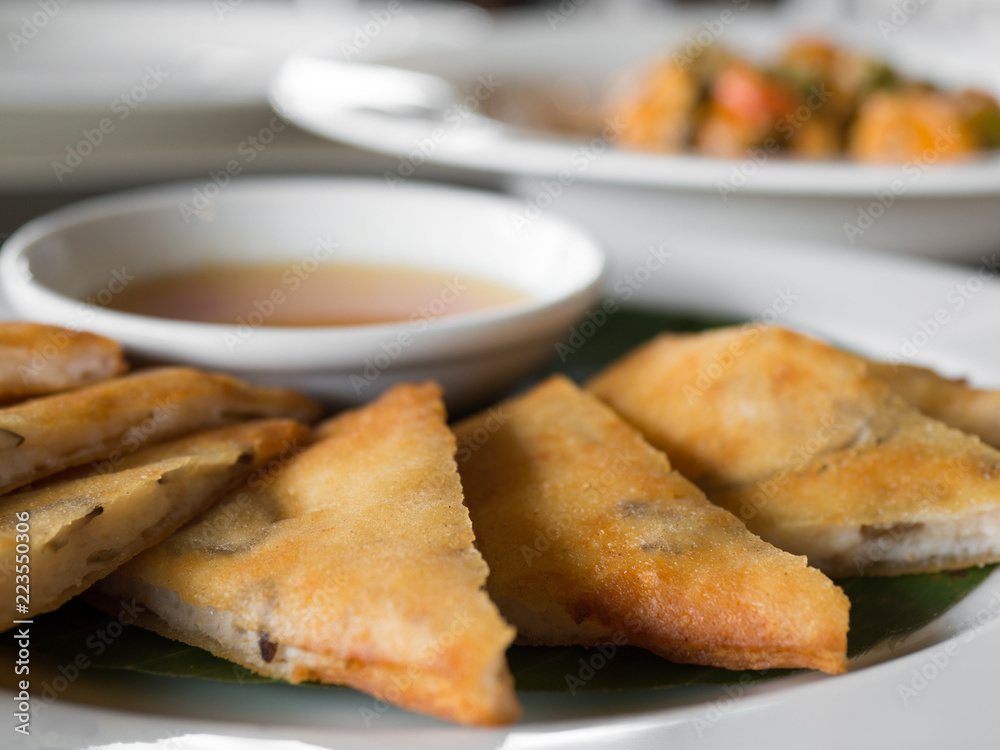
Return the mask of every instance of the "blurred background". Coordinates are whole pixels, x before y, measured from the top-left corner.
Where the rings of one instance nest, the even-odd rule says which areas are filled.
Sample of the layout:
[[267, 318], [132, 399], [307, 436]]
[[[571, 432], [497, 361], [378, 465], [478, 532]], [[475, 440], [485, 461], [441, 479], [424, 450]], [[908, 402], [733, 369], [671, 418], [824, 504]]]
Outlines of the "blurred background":
[[[7, 0], [0, 11], [0, 240], [31, 217], [86, 196], [166, 180], [214, 181], [261, 173], [388, 174], [400, 170], [400, 155], [388, 147], [379, 153], [308, 133], [272, 108], [268, 90], [284, 62], [296, 54], [365, 65], [417, 59], [462, 60], [456, 51], [475, 50], [500, 36], [504, 54], [553, 63], [553, 73], [566, 77], [559, 45], [592, 45], [594, 66], [614, 67], [648, 58], [662, 32], [662, 51], [741, 38], [763, 56], [780, 54], [774, 35], [762, 34], [754, 45], [755, 29], [781, 29], [786, 37], [805, 29], [855, 41], [872, 53], [910, 56], [947, 81], [964, 78], [981, 89], [992, 86], [1000, 31], [1000, 3], [989, 0], [729, 0], [722, 2], [661, 2], [653, 0], [562, 0], [558, 2], [419, 2], [415, 0], [170, 0]], [[418, 164], [417, 178], [509, 190], [510, 182], [490, 171], [434, 163]], [[564, 110], [593, 94], [566, 81], [554, 102]], [[461, 77], [463, 70], [442, 71]]]

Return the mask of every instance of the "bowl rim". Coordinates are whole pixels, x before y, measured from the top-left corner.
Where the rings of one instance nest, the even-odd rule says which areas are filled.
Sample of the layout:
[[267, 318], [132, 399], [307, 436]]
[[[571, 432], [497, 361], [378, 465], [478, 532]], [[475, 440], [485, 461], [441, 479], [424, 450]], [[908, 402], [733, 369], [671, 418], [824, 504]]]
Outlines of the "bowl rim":
[[[117, 311], [86, 302], [41, 283], [30, 271], [30, 254], [40, 241], [87, 222], [99, 222], [150, 209], [175, 208], [178, 197], [189, 197], [193, 188], [204, 187], [205, 181], [187, 180], [157, 184], [96, 196], [56, 209], [31, 220], [12, 233], [0, 248], [0, 288], [18, 315], [42, 319], [74, 329], [84, 329], [115, 338], [130, 347], [140, 336], [155, 351], [155, 345], [197, 339], [200, 346], [240, 330], [240, 325], [179, 320]], [[525, 298], [480, 310], [450, 314], [429, 320], [416, 341], [439, 341], [443, 335], [456, 342], [455, 354], [492, 349], [505, 343], [501, 329], [518, 322], [538, 318], [562, 306], [579, 304], [581, 308], [595, 300], [607, 274], [607, 258], [597, 242], [584, 230], [558, 216], [542, 215], [536, 221], [539, 225], [554, 227], [586, 264], [578, 282], [557, 295], [541, 296], [528, 291]], [[393, 339], [403, 331], [411, 331], [409, 319], [395, 322], [341, 326], [254, 326], [254, 334], [268, 340], [280, 336], [284, 349], [334, 345], [350, 349]], [[374, 201], [387, 184], [382, 178], [311, 175], [270, 175], [240, 177], [214, 200], [239, 202], [295, 187], [302, 189], [368, 191]], [[408, 193], [447, 199], [452, 206], [456, 198], [489, 210], [502, 206], [514, 211], [521, 206], [515, 199], [486, 191], [409, 180], [404, 187]], [[287, 370], [288, 366], [269, 367], [253, 364], [253, 357], [235, 357], [234, 368]], [[298, 366], [322, 367], [317, 356], [300, 357]], [[420, 345], [411, 347], [407, 362], [420, 362]], [[328, 358], [330, 366], [338, 366], [335, 358]], [[499, 340], [486, 334], [500, 335]]]

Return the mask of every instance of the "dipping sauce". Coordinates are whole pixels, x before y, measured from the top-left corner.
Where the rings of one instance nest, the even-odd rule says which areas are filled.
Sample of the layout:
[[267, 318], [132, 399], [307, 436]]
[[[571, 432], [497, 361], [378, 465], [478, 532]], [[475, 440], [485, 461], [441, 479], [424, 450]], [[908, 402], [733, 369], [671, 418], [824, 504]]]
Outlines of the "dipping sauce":
[[285, 327], [343, 326], [425, 319], [476, 311], [523, 300], [528, 296], [521, 290], [477, 278], [421, 269], [336, 263], [313, 267], [309, 272], [297, 265], [223, 265], [205, 266], [183, 272], [134, 279], [105, 306], [123, 312], [181, 320], [223, 324], [245, 324], [253, 315], [254, 325]]

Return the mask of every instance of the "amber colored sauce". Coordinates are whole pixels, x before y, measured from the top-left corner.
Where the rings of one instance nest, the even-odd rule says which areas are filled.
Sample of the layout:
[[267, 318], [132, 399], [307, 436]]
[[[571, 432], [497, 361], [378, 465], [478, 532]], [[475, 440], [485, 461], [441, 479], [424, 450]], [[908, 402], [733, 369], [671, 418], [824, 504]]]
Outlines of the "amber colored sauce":
[[419, 269], [348, 264], [326, 264], [310, 267], [291, 265], [259, 265], [205, 266], [193, 270], [133, 280], [105, 306], [119, 311], [172, 319], [223, 324], [245, 324], [286, 327], [359, 325], [434, 318], [475, 311], [524, 300], [524, 291], [476, 278]]

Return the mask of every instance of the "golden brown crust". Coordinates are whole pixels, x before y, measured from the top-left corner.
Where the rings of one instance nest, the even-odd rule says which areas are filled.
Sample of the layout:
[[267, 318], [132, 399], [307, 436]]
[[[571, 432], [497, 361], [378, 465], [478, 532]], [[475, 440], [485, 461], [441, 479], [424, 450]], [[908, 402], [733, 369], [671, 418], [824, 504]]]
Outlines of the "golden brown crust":
[[[234, 494], [162, 544], [135, 559], [107, 581], [105, 593], [128, 592], [139, 580], [143, 585], [176, 591], [186, 606], [230, 613], [236, 626], [250, 632], [264, 631], [282, 649], [270, 663], [242, 655], [239, 661], [249, 668], [295, 681], [316, 680], [347, 684], [403, 707], [464, 723], [494, 724], [512, 721], [519, 712], [504, 654], [514, 634], [483, 590], [488, 569], [473, 545], [473, 536], [454, 461], [455, 440], [445, 423], [439, 388], [429, 384], [398, 386], [367, 407], [344, 414], [319, 426], [317, 442], [250, 490]], [[229, 645], [227, 655], [241, 655], [240, 648]], [[182, 635], [185, 627], [170, 623]]]
[[892, 390], [922, 412], [964, 432], [979, 436], [983, 441], [1000, 449], [1000, 391], [972, 389], [965, 380], [944, 378], [932, 370], [903, 364], [868, 362], [868, 371], [872, 376], [887, 383]]
[[[13, 570], [17, 520], [28, 513], [32, 571], [29, 616], [51, 611], [146, 548], [158, 543], [203, 510], [289, 449], [308, 440], [309, 428], [288, 420], [270, 420], [220, 428], [139, 451], [105, 473], [91, 472], [4, 497], [4, 514], [0, 526], [0, 560], [6, 560]], [[14, 617], [13, 577], [9, 576], [0, 583], [0, 614], [8, 624]]]
[[768, 477], [777, 466], [801, 462], [819, 453], [826, 453], [850, 445], [889, 395], [889, 388], [866, 377], [864, 362], [819, 341], [784, 329], [749, 326], [719, 329], [695, 335], [662, 335], [613, 363], [587, 384], [588, 390], [610, 405], [657, 447], [667, 452], [677, 470], [704, 489], [740, 484]]
[[286, 417], [310, 422], [319, 412], [315, 403], [293, 391], [249, 385], [229, 376], [179, 367], [146, 370], [65, 393], [35, 399], [0, 409], [0, 494], [76, 465], [99, 462], [98, 471], [109, 462], [114, 466], [140, 448], [203, 429], [248, 419]]
[[3, 320], [0, 324], [0, 404], [6, 404], [27, 398], [55, 393], [76, 388], [119, 375], [128, 369], [119, 342], [90, 333], [35, 323]]
[[[809, 555], [810, 562], [831, 575], [888, 575], [965, 567], [1000, 558], [1000, 546], [972, 536], [961, 520], [987, 511], [1000, 512], [1000, 452], [917, 411], [870, 374], [865, 360], [785, 329], [753, 327], [723, 329], [695, 335], [660, 337], [601, 372], [588, 387], [659, 447], [677, 455], [711, 499], [743, 519], [752, 531], [792, 552]], [[869, 542], [892, 531], [891, 549], [874, 549]], [[957, 530], [949, 548], [943, 529]]]
[[459, 467], [479, 546], [491, 568], [488, 589], [518, 628], [521, 639], [538, 644], [622, 642], [643, 646], [673, 660], [734, 668], [807, 667], [832, 672], [844, 671], [849, 602], [840, 590], [805, 562], [758, 539], [729, 513], [711, 504], [697, 488], [671, 469], [667, 459], [610, 410], [563, 378], [555, 376], [527, 394], [457, 425]]

